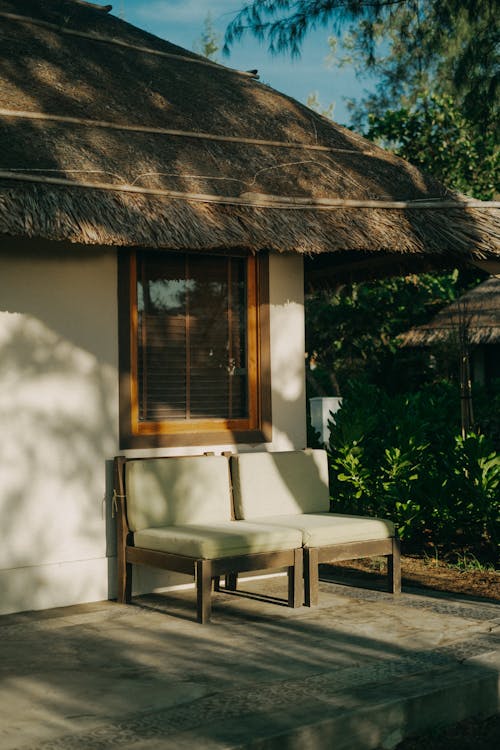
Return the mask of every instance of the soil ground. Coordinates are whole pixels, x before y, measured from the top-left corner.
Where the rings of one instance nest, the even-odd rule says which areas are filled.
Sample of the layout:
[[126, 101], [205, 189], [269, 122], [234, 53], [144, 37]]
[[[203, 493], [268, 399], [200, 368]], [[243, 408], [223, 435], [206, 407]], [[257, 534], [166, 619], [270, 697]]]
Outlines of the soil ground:
[[[495, 601], [500, 601], [500, 570], [476, 569], [463, 570], [431, 558], [403, 555], [401, 560], [403, 585], [446, 592]], [[385, 562], [382, 558], [351, 561], [333, 566], [328, 566], [329, 572], [340, 579], [355, 574], [361, 578], [372, 579], [374, 583], [382, 582]]]
[[[475, 569], [471, 570], [463, 570], [432, 559], [413, 556], [402, 556], [402, 570], [403, 586], [407, 586], [441, 591], [476, 598], [500, 602], [500, 571]], [[407, 738], [398, 745], [396, 750], [497, 750], [500, 746], [500, 715], [490, 717], [470, 719], [448, 728], [437, 730], [418, 737]], [[384, 560], [368, 560], [351, 561], [334, 566], [328, 566], [328, 575], [341, 580], [354, 575], [367, 581], [371, 579], [374, 584], [383, 583]]]

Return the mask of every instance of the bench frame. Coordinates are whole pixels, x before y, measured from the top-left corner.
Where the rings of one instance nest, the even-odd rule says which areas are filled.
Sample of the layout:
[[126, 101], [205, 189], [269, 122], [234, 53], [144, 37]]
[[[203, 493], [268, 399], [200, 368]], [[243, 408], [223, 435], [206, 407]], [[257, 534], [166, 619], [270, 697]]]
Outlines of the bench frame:
[[[309, 607], [317, 605], [319, 600], [319, 564], [382, 556], [387, 557], [387, 589], [392, 594], [401, 594], [401, 576], [400, 543], [396, 531], [390, 536], [377, 536], [373, 539], [347, 541], [349, 537], [343, 536], [346, 541], [314, 546], [304, 545], [304, 604]], [[290, 513], [283, 512], [280, 526], [286, 526], [286, 520], [292, 514], [294, 519], [304, 519], [304, 530], [307, 526], [307, 519], [329, 514], [324, 510]], [[240, 471], [238, 481], [234, 474], [238, 462], [242, 457], [234, 456], [231, 461], [231, 470], [233, 474], [233, 483], [236, 487], [236, 492], [242, 491], [243, 476]], [[265, 517], [254, 517], [245, 510], [240, 499], [240, 512], [250, 522], [265, 522]], [[313, 452], [322, 454], [321, 460], [326, 459], [327, 454], [324, 448]], [[303, 450], [284, 452], [288, 454], [302, 454]], [[238, 498], [233, 493], [233, 501], [236, 509]], [[298, 492], [308, 492], [307, 487], [301, 487]], [[292, 523], [291, 528], [300, 528], [300, 524]], [[330, 515], [333, 520], [337, 514], [330, 510]], [[301, 507], [299, 498], [295, 504]], [[326, 477], [321, 481], [326, 485]], [[272, 515], [268, 523], [273, 523]], [[252, 468], [257, 471], [255, 463]], [[354, 522], [357, 516], [352, 516]], [[260, 494], [265, 490], [260, 489]]]
[[390, 594], [401, 594], [401, 580], [400, 541], [396, 536], [381, 540], [353, 542], [319, 547], [304, 548], [304, 602], [307, 607], [318, 605], [319, 595], [319, 563], [331, 563], [368, 557], [385, 556], [387, 560], [387, 587]]
[[[142, 565], [195, 576], [196, 587], [197, 619], [201, 624], [209, 623], [211, 611], [211, 596], [213, 584], [216, 591], [220, 589], [220, 576], [225, 576], [227, 590], [235, 590], [238, 573], [286, 567], [288, 576], [288, 606], [296, 608], [302, 606], [303, 592], [303, 548], [210, 559], [201, 559], [137, 547], [133, 544], [133, 533], [129, 528], [127, 518], [125, 476], [125, 465], [127, 461], [137, 461], [141, 458], [128, 459], [124, 456], [117, 456], [114, 460], [114, 500], [117, 519], [117, 602], [130, 604], [132, 595], [132, 565]], [[170, 460], [167, 456], [156, 460]]]

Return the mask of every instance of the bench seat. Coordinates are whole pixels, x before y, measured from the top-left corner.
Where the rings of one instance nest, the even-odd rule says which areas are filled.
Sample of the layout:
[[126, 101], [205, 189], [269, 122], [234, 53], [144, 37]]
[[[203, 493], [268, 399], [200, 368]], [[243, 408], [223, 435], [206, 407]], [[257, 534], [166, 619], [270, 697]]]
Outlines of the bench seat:
[[115, 482], [114, 495], [117, 513], [117, 554], [118, 602], [130, 602], [132, 595], [132, 571], [134, 565], [143, 565], [195, 576], [197, 616], [200, 623], [209, 622], [211, 611], [211, 595], [213, 584], [218, 590], [221, 575], [225, 577], [227, 590], [234, 589], [238, 573], [286, 567], [288, 572], [288, 606], [300, 607], [303, 600], [303, 559], [302, 536], [300, 530], [234, 520], [228, 457], [224, 456], [203, 455], [199, 456], [132, 459], [121, 456], [115, 457], [114, 466]]
[[228, 522], [202, 526], [193, 524], [177, 526], [144, 529], [134, 533], [134, 546], [168, 553], [202, 559], [224, 558], [234, 556], [282, 551], [302, 547], [302, 532], [298, 529], [241, 521], [228, 521]]
[[310, 606], [318, 602], [319, 564], [375, 556], [387, 556], [388, 588], [393, 593], [399, 593], [401, 589], [399, 544], [394, 525], [390, 520], [363, 516], [330, 513], [328, 462], [326, 451], [307, 449], [300, 451], [242, 453], [231, 457], [231, 466], [235, 517], [240, 520], [295, 529], [301, 532], [304, 551], [304, 571], [305, 605]]
[[370, 517], [347, 515], [328, 512], [323, 513], [291, 515], [267, 516], [263, 518], [252, 518], [252, 524], [261, 523], [267, 527], [273, 526], [301, 531], [301, 542], [304, 547], [318, 547], [327, 545], [387, 539], [393, 537], [395, 533], [394, 524], [388, 520]]

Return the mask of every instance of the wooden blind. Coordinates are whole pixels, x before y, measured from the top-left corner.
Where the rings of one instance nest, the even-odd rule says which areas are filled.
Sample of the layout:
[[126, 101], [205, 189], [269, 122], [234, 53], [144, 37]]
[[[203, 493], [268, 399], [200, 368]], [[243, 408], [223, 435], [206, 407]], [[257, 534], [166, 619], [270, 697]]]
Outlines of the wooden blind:
[[161, 254], [144, 252], [137, 255], [137, 373], [139, 421], [240, 419], [248, 417], [249, 401], [247, 314], [247, 263], [246, 259], [214, 256], [207, 257], [185, 254]]

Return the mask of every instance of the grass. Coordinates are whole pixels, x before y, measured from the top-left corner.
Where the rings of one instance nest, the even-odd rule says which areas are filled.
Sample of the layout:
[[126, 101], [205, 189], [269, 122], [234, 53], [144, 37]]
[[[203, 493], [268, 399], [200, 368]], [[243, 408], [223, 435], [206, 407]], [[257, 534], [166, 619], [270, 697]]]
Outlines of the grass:
[[479, 560], [474, 554], [465, 552], [462, 554], [457, 554], [457, 558], [455, 563], [448, 563], [449, 567], [465, 572], [477, 571], [481, 572], [494, 571], [496, 567], [491, 563], [486, 563]]

